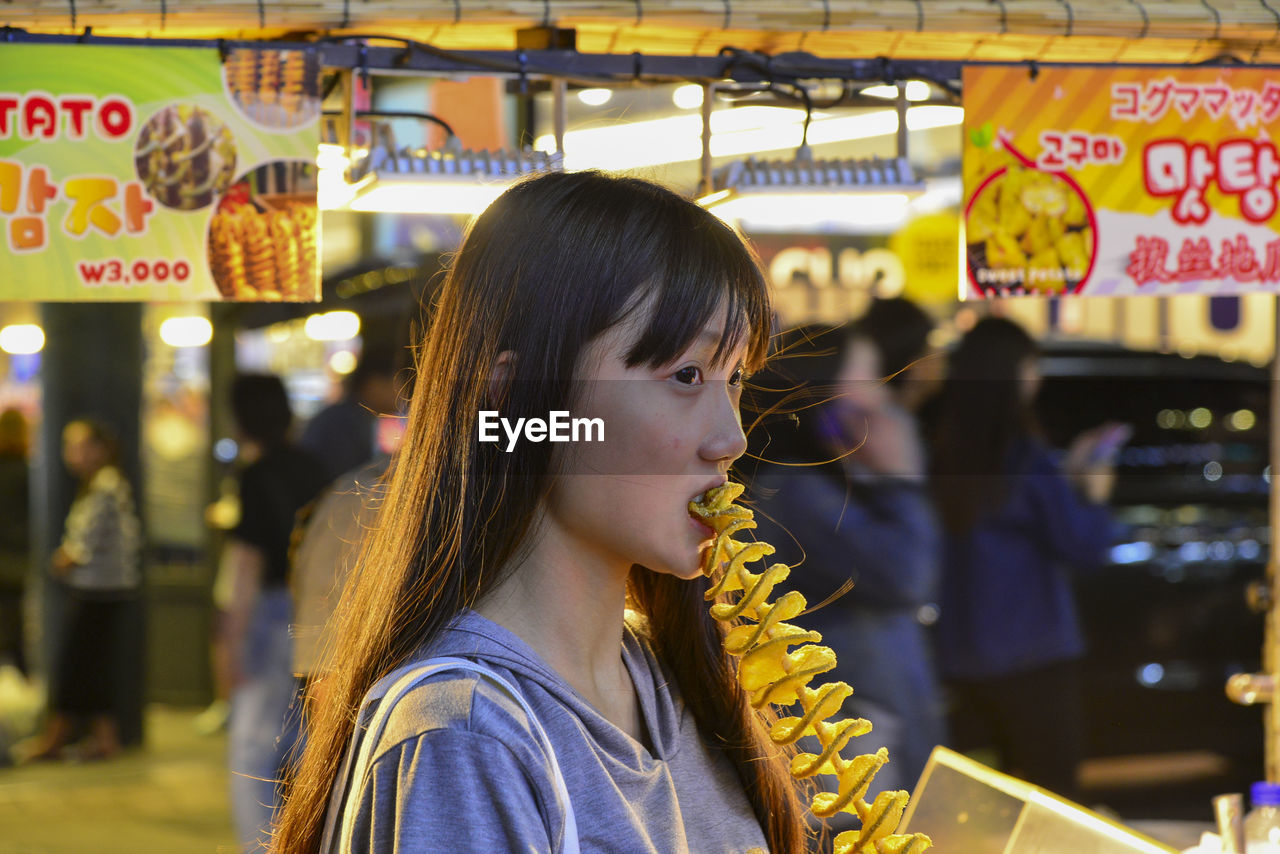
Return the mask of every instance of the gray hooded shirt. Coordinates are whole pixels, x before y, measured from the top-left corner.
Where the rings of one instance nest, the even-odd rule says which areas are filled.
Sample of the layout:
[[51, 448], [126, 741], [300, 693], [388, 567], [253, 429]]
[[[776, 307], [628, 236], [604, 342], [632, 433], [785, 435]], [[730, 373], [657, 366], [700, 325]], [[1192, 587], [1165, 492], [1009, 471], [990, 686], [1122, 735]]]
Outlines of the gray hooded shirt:
[[[652, 751], [607, 720], [517, 636], [473, 611], [463, 611], [423, 656], [457, 656], [479, 662], [520, 690], [551, 739], [572, 802], [582, 852], [689, 852], [707, 854], [765, 851], [765, 838], [730, 760], [703, 737], [673, 684], [668, 682], [645, 638], [629, 623], [624, 631], [622, 655], [636, 688]], [[565, 815], [557, 798], [550, 761], [520, 707], [489, 681], [465, 670], [435, 673], [413, 688], [393, 709], [364, 779], [353, 782], [348, 797], [359, 799], [354, 819], [337, 830], [356, 852], [559, 852], [565, 830]]]

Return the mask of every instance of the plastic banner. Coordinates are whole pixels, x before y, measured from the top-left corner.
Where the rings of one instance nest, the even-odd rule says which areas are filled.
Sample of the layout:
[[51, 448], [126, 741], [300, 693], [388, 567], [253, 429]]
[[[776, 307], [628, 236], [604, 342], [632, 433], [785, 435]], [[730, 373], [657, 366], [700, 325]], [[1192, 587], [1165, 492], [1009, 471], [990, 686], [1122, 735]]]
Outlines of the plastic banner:
[[316, 164], [320, 107], [318, 56], [311, 50], [232, 49], [224, 58], [212, 48], [8, 44], [0, 46], [0, 239], [0, 300], [80, 301], [257, 300], [313, 301], [319, 298], [318, 226], [316, 202]]
[[964, 68], [964, 207], [967, 268], [966, 297], [1042, 294], [1123, 295], [1221, 294], [1276, 289], [1280, 286], [1280, 233], [1277, 229], [1277, 181], [1280, 165], [1274, 141], [1280, 134], [1280, 72], [1271, 69], [973, 66]]

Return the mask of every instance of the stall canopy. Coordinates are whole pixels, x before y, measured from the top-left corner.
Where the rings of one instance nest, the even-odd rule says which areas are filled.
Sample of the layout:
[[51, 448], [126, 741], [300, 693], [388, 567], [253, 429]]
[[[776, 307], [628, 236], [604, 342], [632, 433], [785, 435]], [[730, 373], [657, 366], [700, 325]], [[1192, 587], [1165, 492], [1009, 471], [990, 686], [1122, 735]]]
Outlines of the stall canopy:
[[88, 26], [100, 35], [171, 37], [279, 37], [307, 32], [389, 32], [450, 49], [508, 49], [514, 47], [514, 33], [521, 28], [544, 26], [575, 29], [579, 51], [608, 53], [645, 52], [714, 54], [724, 45], [773, 53], [800, 50], [816, 54], [997, 61], [1035, 58], [1042, 61], [1195, 63], [1229, 52], [1251, 62], [1280, 62], [1280, 0], [897, 0], [633, 0], [577, 2], [562, 0], [213, 0], [197, 4], [148, 0], [32, 0], [0, 10], [0, 25], [46, 32], [81, 32]]

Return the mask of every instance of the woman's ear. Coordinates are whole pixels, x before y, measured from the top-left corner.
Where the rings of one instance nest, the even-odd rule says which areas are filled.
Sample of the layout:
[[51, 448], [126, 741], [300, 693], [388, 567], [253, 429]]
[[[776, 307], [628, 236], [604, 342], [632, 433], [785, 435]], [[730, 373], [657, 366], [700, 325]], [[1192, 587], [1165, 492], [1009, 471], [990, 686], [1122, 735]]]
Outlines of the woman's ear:
[[496, 408], [504, 401], [514, 376], [516, 354], [510, 350], [500, 352], [490, 374], [488, 393], [488, 400], [490, 405]]

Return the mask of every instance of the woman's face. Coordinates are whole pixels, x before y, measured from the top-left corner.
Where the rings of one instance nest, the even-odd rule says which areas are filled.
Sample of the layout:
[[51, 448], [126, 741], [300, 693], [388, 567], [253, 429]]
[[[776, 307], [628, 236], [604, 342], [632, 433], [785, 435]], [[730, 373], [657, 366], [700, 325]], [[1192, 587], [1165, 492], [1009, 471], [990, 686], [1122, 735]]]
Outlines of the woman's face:
[[839, 397], [836, 403], [837, 409], [877, 410], [887, 401], [888, 391], [885, 385], [879, 353], [874, 345], [867, 339], [859, 337], [851, 340], [845, 350], [834, 382], [835, 390]]
[[726, 480], [728, 468], [746, 449], [746, 441], [738, 412], [745, 344], [716, 368], [710, 362], [723, 333], [723, 313], [678, 359], [659, 368], [625, 365], [624, 356], [640, 332], [645, 317], [635, 317], [608, 330], [588, 346], [579, 365], [581, 400], [570, 416], [602, 419], [605, 441], [564, 444], [556, 461], [561, 466], [547, 501], [547, 522], [567, 543], [589, 559], [598, 559], [625, 572], [634, 564], [689, 579], [700, 572], [700, 550], [713, 531], [689, 515], [688, 502]]
[[1037, 356], [1033, 355], [1023, 359], [1018, 369], [1020, 396], [1024, 404], [1030, 405], [1034, 402], [1039, 391], [1042, 379]]
[[99, 442], [95, 440], [88, 425], [78, 422], [73, 422], [64, 429], [63, 438], [63, 460], [69, 471], [77, 477], [82, 479], [96, 472], [105, 461], [105, 454]]

